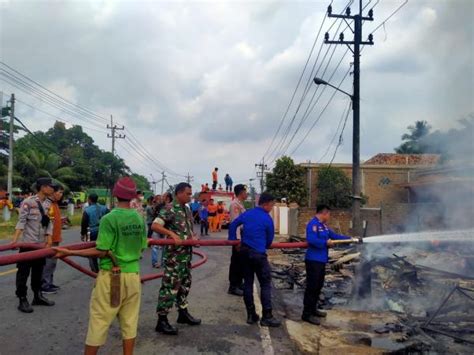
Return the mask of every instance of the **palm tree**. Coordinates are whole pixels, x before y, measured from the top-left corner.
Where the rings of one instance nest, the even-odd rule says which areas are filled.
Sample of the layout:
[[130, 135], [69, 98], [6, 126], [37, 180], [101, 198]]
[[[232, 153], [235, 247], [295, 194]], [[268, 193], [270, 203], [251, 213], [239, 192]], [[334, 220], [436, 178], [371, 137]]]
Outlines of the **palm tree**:
[[60, 158], [58, 155], [50, 153], [45, 153], [35, 150], [27, 150], [29, 151], [19, 153], [16, 162], [16, 169], [20, 176], [16, 176], [15, 183], [19, 184], [25, 189], [29, 189], [38, 177], [51, 177], [67, 188], [67, 182], [77, 178], [72, 168], [70, 167], [60, 167]]
[[408, 126], [407, 128], [409, 132], [402, 135], [402, 141], [405, 141], [399, 147], [395, 149], [396, 153], [403, 154], [420, 154], [425, 153], [425, 147], [421, 141], [425, 137], [430, 133], [431, 127], [426, 121], [416, 121], [414, 126], [412, 125]]

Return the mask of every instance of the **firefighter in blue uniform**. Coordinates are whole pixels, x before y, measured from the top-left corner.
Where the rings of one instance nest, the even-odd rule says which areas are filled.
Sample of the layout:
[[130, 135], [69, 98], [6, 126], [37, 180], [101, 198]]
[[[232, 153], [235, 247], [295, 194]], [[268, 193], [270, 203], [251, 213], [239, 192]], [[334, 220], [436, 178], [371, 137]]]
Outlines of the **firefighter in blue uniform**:
[[326, 223], [328, 223], [330, 218], [330, 208], [325, 205], [318, 205], [316, 209], [316, 215], [308, 224], [306, 228], [306, 233], [308, 245], [305, 259], [306, 273], [306, 288], [304, 296], [304, 308], [302, 316], [302, 320], [316, 325], [320, 324], [318, 317], [325, 317], [327, 313], [318, 310], [317, 305], [322, 288], [324, 284], [326, 263], [328, 262], [328, 248], [334, 246], [333, 240], [348, 239], [353, 239], [350, 237], [337, 234], [327, 227]]

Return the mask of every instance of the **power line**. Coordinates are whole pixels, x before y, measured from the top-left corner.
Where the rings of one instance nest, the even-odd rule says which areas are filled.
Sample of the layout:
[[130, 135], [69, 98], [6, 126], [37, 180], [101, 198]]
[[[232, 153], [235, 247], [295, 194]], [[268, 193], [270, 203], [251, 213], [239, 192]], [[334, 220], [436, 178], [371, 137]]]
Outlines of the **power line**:
[[398, 12], [407, 4], [409, 0], [405, 0], [405, 2], [403, 3], [395, 10], [384, 20], [373, 30], [370, 32], [373, 34], [381, 27], [385, 25], [385, 23], [389, 20]]
[[343, 141], [343, 135], [346, 125], [350, 111], [350, 110], [352, 106], [352, 100], [350, 103], [345, 117], [343, 126], [341, 132], [339, 136], [338, 144], [337, 144], [332, 158], [329, 164], [329, 166], [331, 166], [335, 158], [339, 147], [342, 145]]
[[[264, 154], [262, 158], [264, 159], [271, 148], [277, 136], [280, 131], [284, 121], [289, 111], [295, 97], [300, 84], [306, 70], [308, 64], [320, 35], [321, 31], [323, 27], [327, 17], [325, 13], [320, 27], [315, 38], [311, 49], [300, 76], [289, 103], [285, 112], [281, 119], [278, 127], [274, 135], [270, 144]], [[317, 61], [319, 56], [319, 51], [316, 61]]]
[[[16, 101], [32, 109], [54, 118], [62, 122], [71, 124], [75, 125], [77, 125], [73, 123], [60, 117], [50, 113], [30, 104], [18, 99], [16, 99]], [[83, 128], [101, 133], [108, 133], [104, 130], [102, 130], [95, 128], [89, 127], [82, 124], [81, 124], [77, 126], [79, 126]]]
[[60, 100], [64, 102], [68, 105], [75, 107], [88, 114], [93, 116], [106, 122], [108, 121], [107, 118], [103, 117], [84, 107], [74, 103], [55, 93], [37, 82], [24, 74], [21, 73], [15, 69], [8, 65], [2, 61], [0, 61], [0, 64], [6, 67], [10, 70], [14, 72], [24, 78], [56, 97]]
[[73, 111], [63, 106], [52, 100], [43, 93], [36, 88], [33, 87], [27, 83], [10, 76], [10, 74], [3, 72], [3, 69], [0, 69], [0, 73], [5, 77], [2, 80], [9, 83], [20, 90], [38, 99], [42, 102], [46, 103], [55, 108], [66, 113], [70, 116], [76, 118], [80, 120], [96, 126], [102, 128], [102, 126], [97, 123], [95, 119], [86, 117], [77, 112]]
[[[317, 60], [314, 64], [313, 68], [309, 77], [303, 95], [292, 119], [284, 136], [280, 140], [279, 144], [275, 148], [272, 153], [276, 153], [272, 162], [273, 163], [278, 157], [283, 155], [286, 151], [291, 143], [287, 143], [285, 147], [286, 139], [291, 131], [291, 127], [292, 127], [301, 106], [309, 90], [313, 77], [314, 69], [317, 63]], [[306, 119], [307, 118], [306, 113], [308, 112], [308, 108], [310, 107], [319, 88], [317, 87], [314, 92], [310, 101], [307, 106], [305, 113], [300, 121], [298, 127], [293, 134], [291, 140], [293, 140], [299, 130]], [[325, 54], [314, 75], [318, 75], [330, 50], [330, 45], [327, 49]], [[323, 77], [332, 59], [335, 52], [336, 45], [328, 61], [324, 70]], [[335, 33], [337, 33], [341, 27], [344, 22], [340, 21]], [[353, 0], [350, 0], [343, 9], [347, 9], [353, 2]], [[329, 30], [339, 21], [335, 20], [328, 30]], [[324, 41], [322, 43], [318, 55], [319, 59], [319, 54], [322, 49]], [[343, 31], [343, 32], [349, 27], [348, 23]], [[328, 12], [331, 8], [331, 5], [328, 6]], [[321, 96], [321, 94], [318, 98], [318, 101]], [[348, 51], [343, 55], [345, 56]], [[345, 12], [343, 10], [341, 13]], [[335, 34], [333, 40], [336, 36]], [[335, 72], [334, 70], [333, 76]]]
[[[349, 99], [349, 104], [347, 110], [345, 107], [342, 113], [342, 115], [339, 121], [334, 135], [329, 143], [327, 148], [324, 154], [318, 159], [317, 163], [320, 163], [326, 156], [328, 154], [331, 147], [339, 133], [339, 130], [343, 122], [344, 122], [345, 125], [344, 119], [348, 120], [347, 119], [349, 113], [351, 105], [351, 101]], [[339, 142], [341, 139], [340, 137]], [[343, 132], [344, 128], [342, 131]]]
[[15, 117], [15, 120], [21, 125], [23, 129], [33, 137], [35, 141], [36, 141], [41, 145], [52, 153], [56, 155], [62, 159], [65, 159], [65, 157], [56, 152], [53, 148], [45, 143], [33, 132], [22, 122], [19, 118]]
[[[326, 110], [334, 98], [337, 91], [335, 90], [331, 96], [327, 103], [321, 111], [318, 117], [314, 122], [307, 132], [303, 138], [293, 150], [290, 155], [293, 155], [299, 148], [303, 143], [319, 121]], [[341, 88], [340, 87], [348, 75], [351, 69], [352, 68], [349, 68], [341, 80], [337, 88]]]
[[[0, 64], [6, 67], [8, 69], [0, 68], [0, 73], [3, 77], [2, 79], [19, 89], [57, 109], [64, 111], [73, 117], [83, 120], [88, 120], [87, 122], [102, 129], [102, 126], [96, 122], [99, 119], [107, 121], [104, 117], [95, 113], [91, 110], [79, 105], [73, 103], [48, 89], [32, 79], [4, 63], [0, 61]], [[168, 168], [162, 163], [151, 155], [135, 136], [127, 129], [128, 134], [135, 145], [137, 145], [136, 150], [141, 150], [144, 155], [156, 164], [160, 166], [160, 169], [169, 171], [169, 174], [184, 177], [186, 176], [183, 174], [179, 174]]]

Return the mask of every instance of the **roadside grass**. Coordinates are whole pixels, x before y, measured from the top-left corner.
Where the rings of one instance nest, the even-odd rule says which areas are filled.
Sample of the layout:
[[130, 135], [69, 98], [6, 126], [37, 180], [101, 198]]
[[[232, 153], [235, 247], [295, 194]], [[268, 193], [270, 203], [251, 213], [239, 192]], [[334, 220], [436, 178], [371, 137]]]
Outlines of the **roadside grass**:
[[[12, 239], [18, 219], [18, 214], [13, 210], [10, 221], [6, 222], [3, 219], [3, 215], [0, 215], [0, 240]], [[71, 226], [76, 227], [81, 225], [82, 213], [82, 209], [76, 209], [73, 216], [69, 216], [69, 220], [71, 221]]]
[[18, 219], [18, 216], [16, 212], [12, 210], [12, 215], [10, 221], [6, 222], [4, 221], [3, 216], [4, 215], [0, 215], [0, 240], [11, 239], [13, 236]]

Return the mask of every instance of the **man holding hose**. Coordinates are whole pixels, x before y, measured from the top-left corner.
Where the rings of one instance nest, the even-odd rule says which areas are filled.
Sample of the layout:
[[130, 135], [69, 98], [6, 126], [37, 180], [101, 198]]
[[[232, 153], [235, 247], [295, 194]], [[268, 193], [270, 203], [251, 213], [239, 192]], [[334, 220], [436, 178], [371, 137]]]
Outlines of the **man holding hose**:
[[95, 248], [74, 251], [61, 248], [53, 248], [56, 252], [56, 257], [72, 256], [93, 257], [100, 258], [99, 271], [91, 297], [89, 323], [85, 349], [85, 355], [93, 355], [97, 354], [99, 347], [105, 344], [109, 328], [116, 317], [119, 322], [123, 340], [123, 355], [129, 355], [133, 354], [138, 322], [141, 297], [140, 267], [139, 262], [142, 252], [147, 246], [146, 227], [142, 216], [134, 209], [130, 207], [130, 201], [137, 197], [135, 182], [130, 177], [125, 177], [118, 180], [112, 192], [118, 201], [117, 207], [101, 219], [98, 237]]
[[304, 296], [304, 308], [302, 316], [302, 320], [312, 324], [319, 325], [321, 321], [316, 317], [326, 317], [326, 313], [317, 309], [317, 305], [322, 288], [324, 284], [326, 263], [328, 262], [328, 248], [335, 246], [333, 240], [344, 240], [353, 238], [337, 234], [327, 227], [326, 223], [330, 221], [330, 208], [326, 205], [318, 205], [316, 209], [316, 215], [308, 224], [306, 230], [306, 235], [308, 246], [305, 259], [306, 271], [306, 288]]

